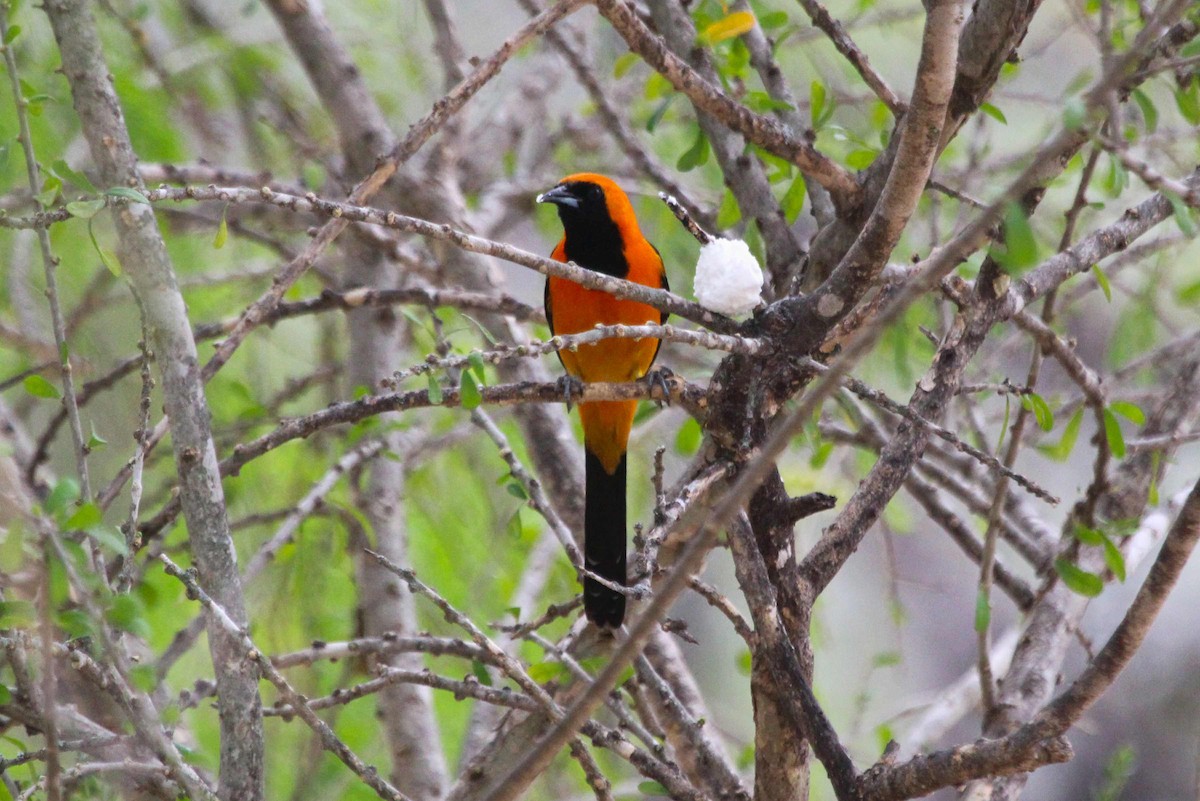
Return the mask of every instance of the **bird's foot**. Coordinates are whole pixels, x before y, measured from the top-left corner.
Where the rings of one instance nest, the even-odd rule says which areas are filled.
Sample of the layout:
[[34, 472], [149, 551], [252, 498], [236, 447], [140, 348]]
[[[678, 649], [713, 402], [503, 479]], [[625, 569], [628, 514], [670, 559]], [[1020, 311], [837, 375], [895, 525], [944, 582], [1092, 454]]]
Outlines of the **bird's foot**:
[[[663, 366], [647, 372], [645, 378], [651, 390], [651, 398], [661, 406], [665, 403], [667, 407], [671, 405], [671, 385], [676, 376], [670, 368]], [[662, 397], [656, 397], [654, 391], [656, 387], [660, 392]]]
[[576, 396], [582, 396], [584, 385], [583, 381], [572, 375], [568, 374], [564, 374], [557, 381], [558, 388], [561, 393], [568, 412], [571, 410]]

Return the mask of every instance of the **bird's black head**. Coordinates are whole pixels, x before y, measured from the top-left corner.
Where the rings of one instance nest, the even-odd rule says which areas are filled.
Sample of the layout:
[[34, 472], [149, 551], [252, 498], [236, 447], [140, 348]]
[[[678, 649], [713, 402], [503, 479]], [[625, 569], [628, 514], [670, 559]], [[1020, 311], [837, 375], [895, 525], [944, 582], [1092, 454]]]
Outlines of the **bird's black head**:
[[621, 223], [627, 218], [632, 221], [632, 209], [625, 194], [610, 180], [604, 176], [581, 175], [566, 178], [553, 188], [537, 197], [538, 202], [555, 204], [564, 229], [564, 247], [566, 258], [589, 269], [624, 278], [629, 269], [625, 259]]

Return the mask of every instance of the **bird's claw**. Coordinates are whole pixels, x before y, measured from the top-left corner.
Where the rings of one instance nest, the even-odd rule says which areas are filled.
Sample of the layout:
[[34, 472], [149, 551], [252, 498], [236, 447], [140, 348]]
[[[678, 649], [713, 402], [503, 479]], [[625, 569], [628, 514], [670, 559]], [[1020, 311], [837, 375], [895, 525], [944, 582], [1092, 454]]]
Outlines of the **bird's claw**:
[[557, 381], [558, 388], [561, 393], [568, 412], [571, 410], [574, 403], [574, 396], [582, 396], [584, 384], [582, 380], [570, 374], [563, 374]]
[[[663, 366], [652, 370], [646, 374], [645, 378], [650, 387], [652, 399], [661, 406], [665, 403], [667, 406], [671, 406], [671, 383], [675, 377], [675, 373], [667, 367]], [[661, 398], [655, 398], [653, 391], [656, 386], [661, 392]]]

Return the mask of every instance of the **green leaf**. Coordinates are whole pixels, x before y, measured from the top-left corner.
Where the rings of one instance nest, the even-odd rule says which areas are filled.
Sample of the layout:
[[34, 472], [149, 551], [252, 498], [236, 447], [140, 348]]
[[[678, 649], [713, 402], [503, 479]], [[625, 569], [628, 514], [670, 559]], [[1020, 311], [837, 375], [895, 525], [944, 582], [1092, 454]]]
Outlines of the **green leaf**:
[[462, 371], [460, 379], [460, 395], [463, 408], [468, 410], [472, 410], [478, 407], [482, 402], [482, 396], [477, 383], [469, 371]]
[[426, 376], [428, 393], [431, 404], [436, 405], [442, 404], [444, 397], [442, 389], [435, 376], [431, 373], [427, 373]]
[[697, 131], [696, 137], [689, 149], [682, 154], [676, 164], [678, 171], [686, 172], [706, 163], [710, 152], [709, 142], [702, 131]]
[[11, 601], [0, 601], [0, 628], [22, 628], [31, 625], [36, 618], [33, 603], [26, 601], [15, 600]]
[[480, 384], [485, 384], [485, 363], [482, 354], [476, 351], [472, 351], [467, 357], [470, 368]]
[[86, 446], [89, 451], [94, 451], [99, 449], [108, 444], [106, 440], [99, 436], [96, 432], [94, 426], [94, 422], [91, 425], [91, 432], [88, 440]]
[[643, 781], [638, 784], [637, 788], [639, 793], [644, 795], [670, 797], [670, 793], [661, 783], [654, 781]]
[[1072, 531], [1073, 536], [1085, 545], [1094, 546], [1101, 546], [1106, 539], [1105, 535], [1100, 531], [1080, 524], [1076, 524]]
[[866, 149], [859, 149], [849, 153], [846, 158], [846, 162], [849, 167], [858, 170], [862, 170], [869, 166], [875, 159], [878, 154], [877, 151]]
[[74, 170], [64, 160], [60, 159], [54, 162], [51, 168], [56, 175], [69, 181], [78, 188], [90, 194], [99, 195], [99, 191], [92, 183], [84, 173]]
[[42, 191], [36, 195], [36, 199], [44, 207], [49, 207], [53, 205], [57, 199], [62, 187], [62, 181], [54, 175], [50, 175], [44, 180], [43, 184]]
[[1121, 429], [1117, 418], [1109, 408], [1105, 408], [1103, 412], [1104, 427], [1106, 439], [1111, 453], [1118, 459], [1123, 458], [1126, 454], [1126, 447]]
[[223, 207], [217, 231], [214, 237], [213, 245], [215, 249], [222, 249], [226, 243], [228, 238], [227, 213], [227, 205]]
[[150, 633], [150, 627], [145, 618], [145, 611], [139, 596], [132, 594], [118, 594], [113, 597], [111, 606], [105, 616], [108, 621], [117, 628], [131, 633], [141, 637], [148, 637]]
[[528, 495], [524, 487], [519, 482], [515, 481], [509, 481], [505, 486], [507, 493], [523, 501], [528, 499]]
[[89, 220], [101, 211], [106, 205], [106, 201], [102, 199], [95, 199], [93, 200], [67, 202], [66, 207], [67, 211], [73, 216], [82, 219]]
[[1084, 126], [1087, 118], [1087, 109], [1082, 99], [1077, 97], [1069, 100], [1064, 106], [1062, 116], [1064, 127], [1072, 131], [1078, 130]]
[[980, 110], [988, 116], [996, 120], [1002, 124], [1007, 125], [1008, 122], [1005, 116], [997, 106], [986, 102], [980, 105]]
[[689, 417], [684, 422], [677, 433], [674, 444], [676, 452], [684, 456], [691, 456], [697, 451], [701, 443], [703, 434], [701, 427], [695, 419]]
[[1124, 556], [1119, 549], [1111, 539], [1105, 537], [1102, 544], [1105, 564], [1118, 580], [1123, 584], [1126, 579], [1126, 568]]
[[1109, 303], [1112, 301], [1112, 287], [1107, 277], [1098, 264], [1092, 266], [1091, 270], [1097, 282]]
[[1122, 416], [1139, 426], [1144, 425], [1146, 420], [1145, 415], [1141, 408], [1129, 401], [1115, 401], [1108, 405], [1113, 412]]
[[742, 215], [737, 201], [731, 190], [727, 188], [724, 193], [718, 210], [716, 224], [719, 229], [727, 229], [732, 227], [738, 223], [741, 219]]
[[702, 43], [712, 45], [722, 41], [742, 35], [752, 30], [755, 24], [755, 17], [751, 12], [747, 11], [732, 12], [725, 17], [712, 23], [704, 28], [699, 37]]
[[157, 671], [155, 666], [151, 664], [142, 664], [132, 666], [129, 670], [129, 675], [130, 683], [137, 689], [144, 693], [152, 693], [155, 689], [157, 685]]
[[1079, 408], [1068, 423], [1059, 442], [1055, 445], [1049, 445], [1039, 446], [1039, 450], [1049, 458], [1060, 462], [1067, 461], [1076, 443], [1083, 419], [1083, 409]]
[[98, 524], [102, 521], [103, 514], [100, 508], [93, 503], [88, 502], [78, 508], [67, 520], [64, 525], [65, 528], [71, 530], [81, 530], [89, 528]]
[[613, 77], [620, 80], [641, 58], [635, 53], [631, 52], [627, 52], [615, 60], [613, 71]]
[[677, 95], [672, 94], [664, 98], [656, 108], [647, 121], [646, 126], [646, 131], [652, 134], [665, 115], [669, 107]]
[[1174, 93], [1177, 106], [1182, 116], [1192, 125], [1200, 125], [1200, 94], [1197, 90], [1200, 80], [1194, 77], [1186, 87], [1177, 88]]
[[67, 477], [61, 479], [55, 484], [43, 505], [44, 509], [51, 515], [58, 516], [65, 514], [67, 509], [80, 495], [80, 486], [74, 479]]
[[18, 25], [10, 25], [4, 38], [4, 44], [7, 46], [17, 39], [21, 32], [21, 27]]
[[1158, 112], [1151, 99], [1140, 89], [1133, 89], [1132, 95], [1140, 110], [1145, 121], [1148, 133], [1153, 133], [1157, 130], [1158, 120]]
[[22, 384], [26, 392], [35, 397], [50, 399], [56, 399], [61, 398], [61, 394], [57, 387], [45, 378], [36, 374], [27, 376], [23, 381]]
[[122, 273], [122, 269], [119, 261], [116, 256], [112, 252], [101, 246], [95, 234], [92, 224], [93, 220], [89, 220], [88, 226], [89, 236], [95, 250], [105, 267], [116, 277], [120, 277]]
[[509, 519], [506, 524], [506, 533], [514, 539], [520, 539], [523, 534], [523, 529], [520, 512], [520, 508], [517, 508]]
[[94, 525], [87, 530], [87, 535], [99, 544], [114, 553], [121, 555], [128, 555], [129, 549], [127, 542], [119, 530], [112, 526]]
[[566, 668], [561, 663], [548, 661], [543, 661], [529, 666], [528, 673], [531, 679], [540, 684], [546, 683], [566, 674]]
[[130, 201], [150, 205], [149, 201], [143, 193], [135, 189], [127, 187], [116, 186], [108, 189], [105, 193], [108, 196], [124, 199]]
[[974, 628], [976, 632], [982, 632], [987, 630], [990, 624], [991, 606], [988, 594], [983, 587], [979, 587], [977, 593], [974, 620]]
[[1004, 246], [1002, 251], [995, 254], [997, 259], [1010, 273], [1019, 274], [1035, 264], [1038, 259], [1038, 248], [1035, 236], [1023, 209], [1017, 203], [1011, 203], [1006, 206], [1003, 223]]
[[1047, 403], [1041, 396], [1035, 393], [1022, 396], [1021, 401], [1024, 408], [1033, 413], [1040, 428], [1044, 431], [1048, 431], [1052, 430], [1054, 423], [1054, 416]]
[[1066, 558], [1060, 557], [1054, 563], [1056, 571], [1066, 586], [1075, 593], [1089, 597], [1096, 597], [1103, 591], [1103, 581], [1100, 576], [1081, 569]]
[[768, 30], [785, 26], [789, 20], [787, 12], [783, 11], [773, 11], [762, 15], [759, 19], [759, 23], [761, 27]]
[[478, 660], [472, 660], [471, 665], [472, 673], [479, 683], [485, 686], [493, 686], [493, 681], [490, 673], [482, 662]]
[[802, 210], [806, 194], [806, 184], [803, 175], [798, 173], [781, 200], [781, 208], [789, 225], [794, 223]]
[[1171, 204], [1174, 218], [1181, 232], [1188, 238], [1195, 238], [1197, 231], [1197, 227], [1191, 216], [1191, 211], [1179, 196], [1171, 192], [1164, 191], [1163, 194]]
[[[827, 118], [826, 102], [827, 100], [827, 93], [824, 86], [820, 81], [814, 80], [810, 86], [810, 101], [811, 103], [810, 114], [811, 123], [814, 130], [818, 130]], [[831, 107], [828, 112], [832, 113]]]

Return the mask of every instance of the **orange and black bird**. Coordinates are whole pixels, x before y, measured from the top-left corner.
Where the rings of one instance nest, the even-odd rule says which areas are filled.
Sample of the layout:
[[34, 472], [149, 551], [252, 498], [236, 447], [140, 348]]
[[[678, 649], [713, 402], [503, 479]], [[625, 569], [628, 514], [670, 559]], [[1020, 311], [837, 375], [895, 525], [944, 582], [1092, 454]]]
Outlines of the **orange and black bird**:
[[[556, 205], [565, 232], [551, 258], [655, 288], [669, 288], [659, 251], [642, 235], [630, 199], [614, 181], [599, 174], [581, 173], [568, 176], [536, 200]], [[613, 583], [626, 584], [626, 449], [638, 401], [592, 402], [579, 404], [585, 444], [585, 562], [587, 569]], [[545, 289], [545, 312], [552, 331], [556, 336], [587, 331], [598, 325], [664, 323], [668, 315], [650, 306], [586, 288], [568, 279], [549, 277]], [[642, 378], [649, 370], [661, 345], [659, 339], [613, 339], [557, 353], [568, 374], [584, 382], [623, 382]], [[584, 580], [584, 610], [589, 620], [601, 627], [619, 627], [624, 619], [626, 597], [590, 578]]]

